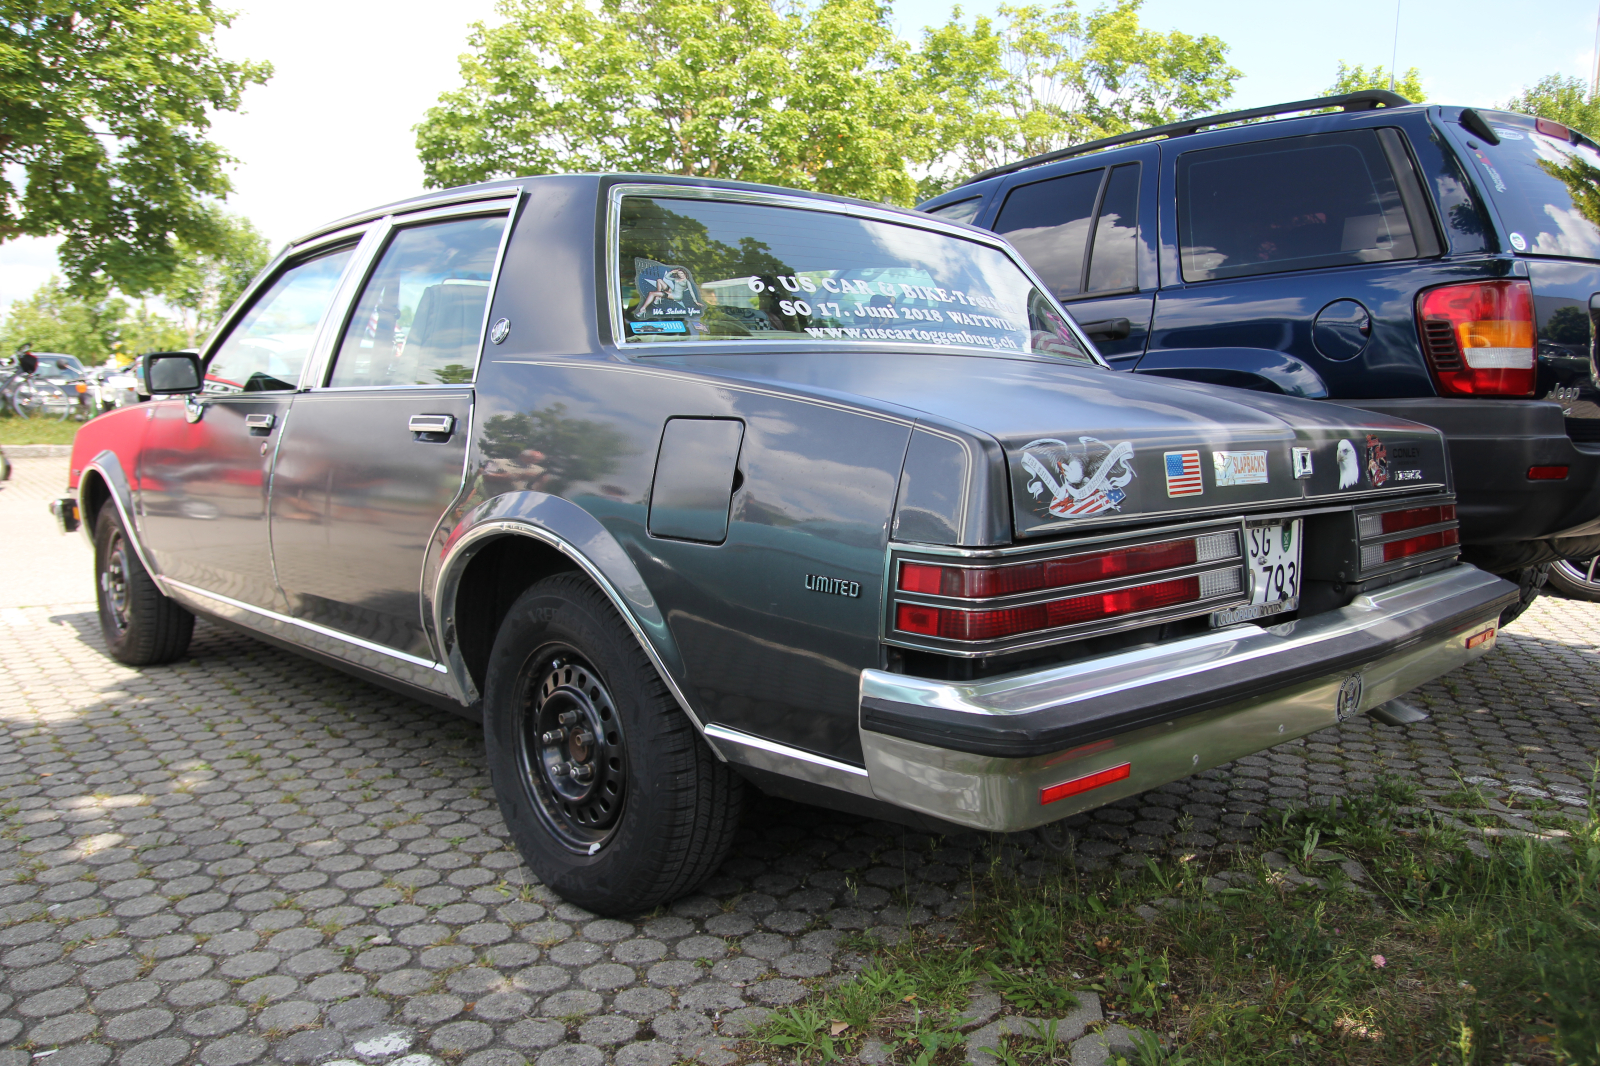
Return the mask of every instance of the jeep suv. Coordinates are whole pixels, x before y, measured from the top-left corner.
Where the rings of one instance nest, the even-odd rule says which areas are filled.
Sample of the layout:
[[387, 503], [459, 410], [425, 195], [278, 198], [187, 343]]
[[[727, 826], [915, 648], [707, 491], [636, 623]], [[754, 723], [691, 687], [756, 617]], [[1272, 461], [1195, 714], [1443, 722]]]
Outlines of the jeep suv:
[[[1591, 353], [1593, 315], [1600, 310], [1600, 147], [1578, 132], [1546, 119], [1483, 109], [1414, 105], [1392, 92], [1370, 91], [1201, 118], [1098, 140], [995, 168], [920, 206], [926, 212], [1000, 232], [1015, 245], [1116, 368], [1340, 402], [1436, 426], [1446, 434], [1456, 472], [1465, 556], [1484, 569], [1521, 581], [1526, 606], [1552, 560], [1593, 558], [1600, 550], [1600, 409]], [[1402, 448], [1389, 454], [1390, 478], [1415, 477]]]

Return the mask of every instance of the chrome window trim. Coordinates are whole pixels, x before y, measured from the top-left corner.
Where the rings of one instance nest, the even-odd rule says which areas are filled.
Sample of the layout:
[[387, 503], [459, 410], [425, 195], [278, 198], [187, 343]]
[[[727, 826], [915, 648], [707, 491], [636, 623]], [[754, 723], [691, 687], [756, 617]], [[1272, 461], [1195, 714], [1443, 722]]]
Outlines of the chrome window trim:
[[460, 203], [484, 202], [518, 196], [524, 191], [523, 186], [498, 185], [492, 188], [475, 188], [446, 192], [413, 201], [404, 201], [345, 216], [289, 242], [288, 248], [297, 248], [334, 231], [366, 225], [376, 219], [392, 216], [400, 217]]
[[[620, 208], [623, 197], [636, 196], [727, 201], [824, 212], [937, 232], [991, 248], [1003, 254], [1045, 298], [1055, 304], [1078, 342], [1093, 364], [1109, 370], [1109, 364], [1028, 264], [1001, 237], [919, 213], [906, 214], [863, 203], [857, 204], [765, 191], [704, 186], [646, 183], [617, 183], [608, 189], [604, 258], [611, 344], [621, 351], [647, 354], [659, 348], [658, 354], [670, 355], [684, 348], [699, 350], [750, 349], [750, 339], [700, 340], [679, 344], [653, 346], [628, 341], [623, 325], [620, 274]], [[1067, 365], [1076, 365], [1038, 352], [1005, 352], [987, 348], [914, 342], [850, 342], [849, 350], [905, 350], [972, 353], [1038, 359]], [[799, 346], [804, 350], [838, 350], [840, 343], [821, 339], [791, 338], [774, 344]]]

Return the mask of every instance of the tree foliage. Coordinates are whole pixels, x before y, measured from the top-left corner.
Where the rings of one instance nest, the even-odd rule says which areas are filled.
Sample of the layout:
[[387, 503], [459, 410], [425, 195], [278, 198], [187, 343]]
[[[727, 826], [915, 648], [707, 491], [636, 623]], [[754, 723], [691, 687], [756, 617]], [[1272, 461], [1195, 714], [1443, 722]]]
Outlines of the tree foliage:
[[1001, 7], [999, 18], [963, 22], [959, 8], [915, 50], [894, 36], [887, 4], [874, 0], [645, 0], [500, 0], [501, 26], [476, 25], [462, 63], [463, 86], [444, 95], [417, 128], [419, 153], [430, 185], [451, 185], [519, 174], [613, 170], [753, 180], [906, 204], [973, 170], [1091, 138], [1215, 109], [1240, 73], [1225, 63], [1226, 46], [1215, 37], [1149, 31], [1138, 23], [1139, 0], [1122, 0], [1086, 13], [1072, 0], [1053, 6]]
[[129, 292], [151, 292], [179, 264], [183, 248], [216, 250], [226, 237], [209, 202], [229, 192], [228, 155], [206, 138], [210, 111], [237, 110], [244, 87], [270, 77], [269, 64], [223, 60], [215, 51], [211, 35], [230, 18], [206, 0], [7, 0], [0, 8], [0, 242], [19, 236], [62, 236], [59, 263], [76, 287], [113, 285]]
[[[1369, 69], [1361, 65], [1351, 66], [1340, 60], [1336, 77], [1324, 95], [1341, 95], [1369, 89], [1390, 89], [1390, 74], [1387, 68], [1377, 65]], [[1393, 90], [1413, 103], [1426, 103], [1427, 97], [1418, 68], [1412, 66], [1402, 74], [1397, 73], [1394, 79]]]
[[450, 185], [519, 174], [614, 170], [742, 179], [905, 202], [915, 194], [904, 160], [930, 123], [908, 47], [894, 36], [886, 7], [875, 0], [825, 0], [780, 9], [762, 0], [500, 0], [501, 26], [476, 25], [462, 63], [463, 87], [445, 94], [418, 127], [418, 148], [429, 184]]
[[925, 32], [921, 55], [926, 61], [925, 82], [941, 104], [940, 147], [947, 174], [956, 176], [1069, 145], [1218, 110], [1242, 73], [1226, 63], [1227, 45], [1215, 36], [1149, 30], [1139, 23], [1140, 0], [1123, 0], [1086, 12], [1073, 0], [1059, 0], [1054, 7], [1000, 5], [997, 20], [980, 17], [966, 26], [959, 6], [945, 25]]
[[0, 352], [9, 355], [27, 344], [37, 351], [74, 355], [87, 365], [97, 365], [116, 355], [134, 356], [149, 350], [168, 350], [186, 347], [186, 336], [179, 325], [142, 305], [136, 305], [124, 298], [102, 293], [85, 295], [73, 291], [58, 278], [52, 278], [30, 296], [12, 303], [0, 332]]
[[1590, 92], [1589, 84], [1580, 78], [1557, 75], [1549, 75], [1502, 105], [1505, 110], [1551, 119], [1578, 130], [1591, 138], [1600, 139], [1600, 98]]

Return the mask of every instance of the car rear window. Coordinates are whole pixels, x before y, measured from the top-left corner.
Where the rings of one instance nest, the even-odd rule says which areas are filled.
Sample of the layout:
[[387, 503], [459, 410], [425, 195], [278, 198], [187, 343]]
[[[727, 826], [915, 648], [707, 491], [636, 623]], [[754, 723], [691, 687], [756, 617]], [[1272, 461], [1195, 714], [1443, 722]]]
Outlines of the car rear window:
[[617, 207], [613, 273], [616, 329], [623, 342], [642, 345], [696, 341], [820, 342], [910, 345], [1040, 354], [1086, 363], [1095, 362], [1068, 327], [1062, 312], [1003, 250], [941, 231], [829, 210], [811, 210], [771, 203], [624, 194]]
[[1540, 133], [1535, 118], [1504, 112], [1480, 111], [1501, 141], [1492, 147], [1471, 134], [1461, 134], [1470, 168], [1476, 173], [1478, 186], [1494, 204], [1508, 232], [1507, 236], [1514, 250], [1527, 254], [1600, 259], [1600, 153], [1592, 144], [1572, 142], [1554, 126], [1550, 134]]
[[1411, 258], [1420, 254], [1397, 182], [1375, 130], [1359, 130], [1257, 142], [1185, 153], [1178, 158], [1179, 231], [1184, 279], [1193, 281]]

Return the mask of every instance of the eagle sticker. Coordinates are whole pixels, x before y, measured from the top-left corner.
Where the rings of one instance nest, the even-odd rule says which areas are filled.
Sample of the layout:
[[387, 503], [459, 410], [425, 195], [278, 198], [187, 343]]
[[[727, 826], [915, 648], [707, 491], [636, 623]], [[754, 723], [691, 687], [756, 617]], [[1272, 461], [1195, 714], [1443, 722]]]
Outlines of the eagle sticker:
[[1360, 482], [1360, 466], [1355, 448], [1351, 441], [1345, 439], [1338, 442], [1336, 453], [1336, 458], [1339, 476], [1339, 486], [1341, 490], [1355, 487]]
[[1112, 445], [1089, 436], [1079, 436], [1077, 445], [1047, 438], [1031, 441], [1023, 447], [1021, 462], [1030, 479], [1025, 488], [1033, 498], [1035, 513], [1041, 517], [1082, 518], [1109, 511], [1119, 511], [1126, 497], [1124, 489], [1136, 475], [1131, 464], [1134, 452], [1131, 442], [1125, 441]]

